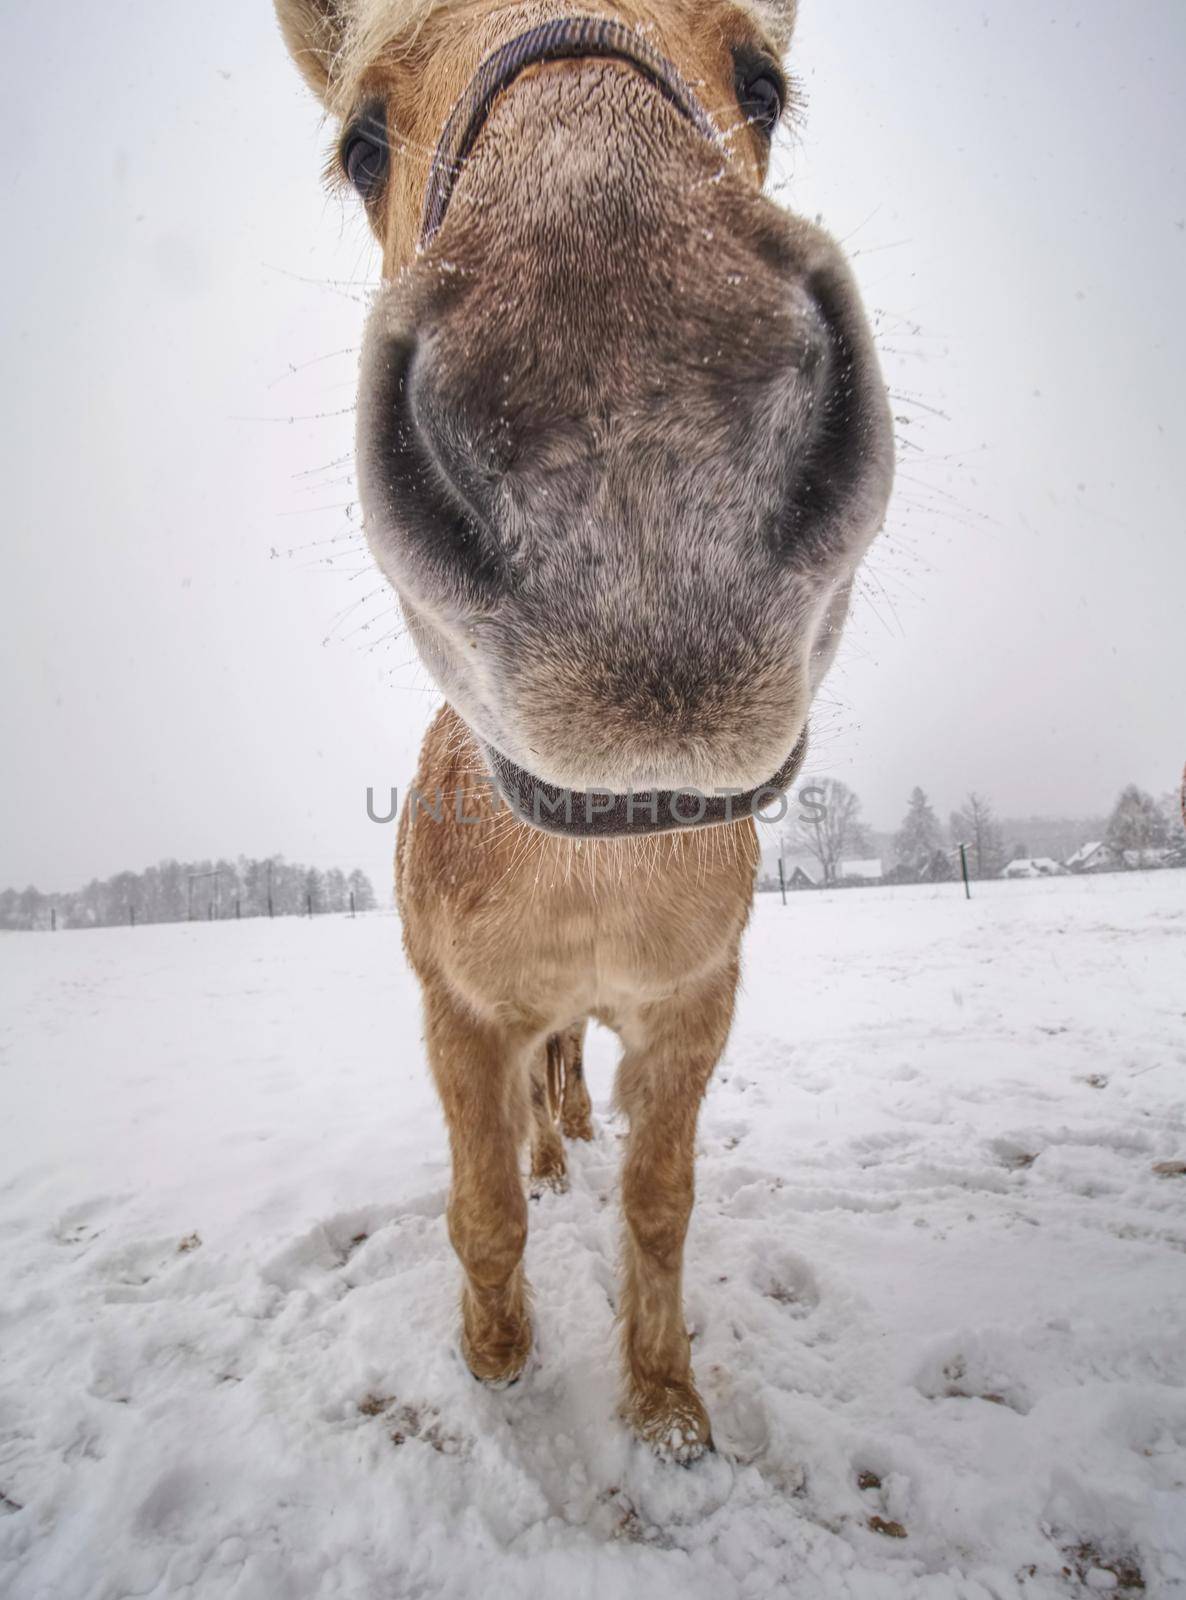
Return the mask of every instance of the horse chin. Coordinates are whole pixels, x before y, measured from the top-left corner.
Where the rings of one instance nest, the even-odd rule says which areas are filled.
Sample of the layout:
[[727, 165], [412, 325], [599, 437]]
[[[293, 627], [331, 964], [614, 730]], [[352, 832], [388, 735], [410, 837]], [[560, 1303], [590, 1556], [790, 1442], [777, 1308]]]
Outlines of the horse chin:
[[717, 790], [709, 794], [693, 788], [618, 792], [599, 788], [575, 790], [552, 784], [531, 774], [487, 742], [478, 741], [497, 792], [519, 820], [544, 833], [577, 839], [619, 839], [682, 832], [737, 823], [780, 801], [803, 765], [807, 748], [806, 729], [770, 780], [749, 790]]

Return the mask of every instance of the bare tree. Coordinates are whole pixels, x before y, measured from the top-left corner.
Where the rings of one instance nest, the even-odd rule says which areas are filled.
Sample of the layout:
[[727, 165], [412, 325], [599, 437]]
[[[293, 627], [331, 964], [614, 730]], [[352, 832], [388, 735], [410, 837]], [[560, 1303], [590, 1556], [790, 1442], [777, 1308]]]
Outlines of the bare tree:
[[367, 911], [375, 908], [376, 902], [374, 890], [368, 877], [359, 869], [355, 869], [350, 875], [348, 881], [348, 890], [355, 898], [355, 903], [357, 911]]
[[973, 790], [968, 795], [962, 808], [951, 814], [951, 830], [953, 841], [971, 846], [971, 865], [975, 878], [995, 876], [1004, 864], [1004, 851], [1000, 829], [990, 802]]
[[838, 779], [827, 779], [802, 791], [803, 813], [797, 820], [796, 842], [804, 843], [819, 864], [825, 885], [837, 882], [839, 867], [846, 855], [862, 852], [868, 848], [867, 835], [860, 819], [861, 802], [856, 794]]
[[1135, 852], [1139, 859], [1145, 851], [1158, 849], [1165, 846], [1169, 838], [1169, 828], [1166, 818], [1152, 797], [1135, 785], [1129, 785], [1121, 793], [1110, 817], [1105, 838], [1110, 849], [1123, 859], [1125, 852]]

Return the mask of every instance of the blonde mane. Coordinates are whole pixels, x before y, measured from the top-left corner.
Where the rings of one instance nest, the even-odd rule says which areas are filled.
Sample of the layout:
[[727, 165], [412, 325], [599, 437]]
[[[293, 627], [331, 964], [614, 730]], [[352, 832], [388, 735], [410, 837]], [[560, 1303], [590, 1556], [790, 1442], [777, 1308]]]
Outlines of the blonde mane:
[[[361, 79], [376, 62], [396, 56], [405, 60], [415, 55], [420, 34], [429, 18], [452, 12], [460, 23], [468, 16], [489, 17], [499, 11], [523, 12], [526, 27], [536, 7], [526, 0], [337, 0], [314, 0], [323, 23], [324, 47], [313, 51], [328, 79], [324, 99], [329, 115], [340, 118], [346, 115], [356, 100]], [[780, 54], [786, 51], [793, 30], [797, 0], [732, 0], [738, 9], [754, 18]], [[597, 11], [598, 6], [575, 3], [572, 12]]]

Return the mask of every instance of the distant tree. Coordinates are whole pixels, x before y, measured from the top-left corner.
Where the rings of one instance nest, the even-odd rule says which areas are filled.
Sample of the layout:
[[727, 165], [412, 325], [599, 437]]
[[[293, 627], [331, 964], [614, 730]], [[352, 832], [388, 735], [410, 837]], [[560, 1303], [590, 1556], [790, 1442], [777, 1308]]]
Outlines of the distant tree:
[[265, 862], [251, 858], [241, 857], [238, 864], [239, 877], [241, 885], [241, 913], [244, 917], [267, 915], [267, 867]]
[[18, 906], [19, 926], [24, 929], [32, 929], [37, 927], [45, 900], [44, 896], [34, 887], [30, 885], [19, 895]]
[[896, 857], [899, 866], [915, 876], [921, 876], [936, 852], [943, 848], [941, 828], [925, 792], [917, 786], [911, 794], [906, 814], [901, 827], [895, 838]]
[[933, 851], [921, 870], [920, 876], [926, 881], [937, 882], [950, 881], [955, 875], [955, 867], [948, 852], [940, 847]]
[[210, 920], [215, 916], [217, 887], [214, 871], [214, 863], [207, 858], [185, 864], [187, 883], [187, 914], [191, 912], [195, 920]]
[[174, 859], [167, 859], [158, 865], [160, 919], [168, 921], [180, 921], [186, 917], [186, 895], [187, 889], [185, 872], [181, 863]]
[[823, 793], [804, 802], [804, 812], [796, 820], [794, 842], [804, 844], [819, 864], [825, 885], [837, 882], [841, 862], [848, 856], [859, 855], [868, 848], [867, 833], [860, 819], [861, 803], [858, 796], [840, 780], [827, 779], [811, 787]]
[[1161, 797], [1160, 808], [1165, 819], [1167, 829], [1166, 844], [1176, 849], [1186, 847], [1186, 825], [1183, 814], [1184, 799], [1183, 793], [1177, 790], [1171, 790]]
[[1146, 851], [1164, 847], [1168, 843], [1169, 831], [1166, 817], [1153, 797], [1135, 785], [1129, 785], [1121, 793], [1110, 817], [1105, 835], [1105, 843], [1120, 856], [1126, 851]]
[[161, 869], [157, 866], [150, 866], [139, 877], [137, 904], [137, 919], [148, 922], [154, 922], [166, 920], [163, 909]]
[[1004, 851], [1000, 829], [990, 802], [973, 790], [968, 794], [963, 807], [951, 814], [950, 825], [953, 842], [969, 845], [969, 871], [978, 879], [997, 875], [1004, 864]]
[[276, 915], [296, 914], [305, 912], [305, 872], [303, 868], [286, 862], [281, 855], [272, 858], [272, 875], [274, 910]]
[[73, 920], [80, 926], [103, 926], [106, 921], [106, 897], [105, 886], [98, 880], [93, 880], [75, 896], [75, 916]]
[[352, 889], [358, 909], [367, 911], [375, 906], [374, 892], [366, 875], [357, 870], [347, 878], [338, 868], [325, 873], [273, 857], [271, 863], [240, 858], [236, 861], [164, 861], [139, 873], [126, 871], [72, 893], [43, 895], [33, 887], [0, 891], [0, 929], [17, 930], [48, 929], [55, 914], [58, 928], [127, 925], [134, 911], [136, 923], [183, 920], [192, 909], [193, 918], [234, 917], [237, 899], [243, 916], [266, 915], [270, 864], [275, 915], [304, 914], [311, 893], [315, 912], [347, 910]]
[[242, 884], [237, 863], [221, 857], [215, 864], [218, 876], [215, 882], [217, 887], [216, 900], [216, 915], [227, 917], [234, 917], [236, 900], [242, 902]]
[[374, 909], [376, 904], [375, 894], [369, 878], [360, 869], [356, 869], [349, 875], [348, 884], [348, 893], [353, 894], [356, 910], [360, 912]]
[[323, 873], [315, 867], [310, 867], [305, 874], [304, 889], [306, 900], [306, 910], [310, 901], [314, 914], [326, 911], [325, 880]]
[[128, 923], [132, 912], [140, 913], [139, 896], [140, 881], [138, 875], [126, 870], [109, 880], [106, 886], [106, 923]]

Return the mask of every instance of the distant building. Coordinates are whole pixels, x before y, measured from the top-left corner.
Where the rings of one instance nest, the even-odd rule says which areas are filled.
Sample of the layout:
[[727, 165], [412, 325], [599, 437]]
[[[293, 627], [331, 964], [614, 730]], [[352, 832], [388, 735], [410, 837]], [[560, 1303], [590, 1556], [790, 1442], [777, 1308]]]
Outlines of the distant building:
[[1166, 866], [1175, 852], [1167, 848], [1126, 849], [1122, 854], [1123, 865], [1128, 870], [1159, 868]]
[[1101, 841], [1093, 841], [1083, 845], [1067, 858], [1065, 865], [1071, 873], [1085, 873], [1111, 871], [1116, 869], [1119, 864], [1116, 854], [1108, 845]]
[[838, 881], [877, 882], [881, 881], [884, 875], [880, 858], [867, 858], [842, 861], [838, 864], [837, 875]]
[[1179, 853], [1172, 848], [1157, 848], [1131, 849], [1119, 852], [1101, 841], [1082, 845], [1066, 862], [1067, 868], [1074, 873], [1104, 872], [1124, 870], [1150, 870], [1178, 864], [1177, 857]]
[[1019, 857], [1010, 862], [1001, 872], [1001, 877], [1008, 879], [1031, 879], [1066, 875], [1067, 869], [1058, 862], [1048, 857], [1036, 858]]
[[801, 864], [782, 859], [783, 876], [781, 880], [779, 870], [780, 858], [776, 855], [770, 860], [763, 859], [756, 886], [760, 892], [777, 892], [782, 888], [785, 880], [785, 888], [789, 890], [816, 889], [819, 885]]

